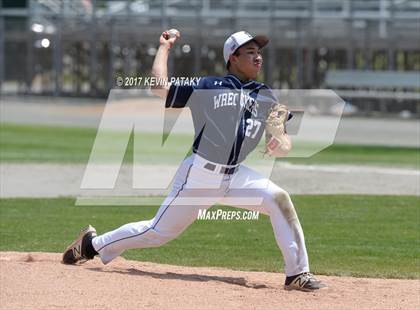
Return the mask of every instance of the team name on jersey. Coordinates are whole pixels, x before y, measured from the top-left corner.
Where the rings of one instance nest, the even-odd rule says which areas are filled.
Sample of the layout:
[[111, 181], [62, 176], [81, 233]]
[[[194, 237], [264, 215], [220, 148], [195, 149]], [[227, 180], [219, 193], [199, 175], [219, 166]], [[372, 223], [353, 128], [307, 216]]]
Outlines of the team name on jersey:
[[244, 91], [242, 92], [241, 93], [241, 98], [240, 103], [241, 107], [251, 112], [254, 117], [257, 117], [258, 115], [257, 111], [258, 107], [258, 103], [257, 102], [254, 98], [249, 95], [249, 92]]
[[241, 107], [246, 109], [250, 111], [256, 118], [257, 114], [257, 109], [258, 105], [255, 99], [250, 96], [249, 93], [241, 91], [241, 93], [235, 92], [226, 92], [218, 94], [214, 96], [213, 95], [214, 110], [218, 109], [222, 107], [235, 106], [239, 103]]
[[236, 106], [237, 103], [236, 103], [239, 93], [227, 92], [223, 92], [225, 93], [221, 93], [215, 96], [213, 96], [214, 108], [215, 110], [221, 107], [230, 106]]

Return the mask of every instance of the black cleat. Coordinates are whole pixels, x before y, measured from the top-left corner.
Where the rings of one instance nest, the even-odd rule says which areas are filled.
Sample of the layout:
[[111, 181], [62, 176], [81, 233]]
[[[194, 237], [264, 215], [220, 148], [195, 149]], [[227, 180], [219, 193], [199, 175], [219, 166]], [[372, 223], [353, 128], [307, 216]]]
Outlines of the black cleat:
[[323, 288], [328, 287], [320, 281], [315, 278], [311, 273], [307, 272], [291, 277], [287, 277], [286, 280], [284, 287], [285, 290], [298, 290], [307, 292], [311, 292]]
[[94, 254], [88, 252], [88, 246], [92, 247], [91, 242], [92, 238], [96, 236], [96, 230], [90, 224], [89, 226], [80, 231], [78, 238], [70, 245], [68, 246], [63, 255], [62, 263], [67, 264], [75, 264], [79, 262], [82, 263], [94, 258]]

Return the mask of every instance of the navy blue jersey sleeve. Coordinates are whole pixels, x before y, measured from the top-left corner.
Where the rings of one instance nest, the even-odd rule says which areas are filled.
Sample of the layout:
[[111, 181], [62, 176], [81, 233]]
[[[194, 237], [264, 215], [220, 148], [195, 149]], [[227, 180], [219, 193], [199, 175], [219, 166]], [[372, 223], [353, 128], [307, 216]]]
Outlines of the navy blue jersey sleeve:
[[165, 104], [165, 108], [184, 108], [187, 104], [194, 90], [207, 88], [208, 78], [203, 77], [198, 79], [198, 82], [187, 85], [172, 84], [169, 89]]
[[187, 85], [189, 86], [185, 86], [175, 85], [174, 84], [170, 86], [168, 94], [166, 99], [165, 106], [167, 108], [181, 108], [185, 107], [190, 97], [194, 90], [193, 86]]

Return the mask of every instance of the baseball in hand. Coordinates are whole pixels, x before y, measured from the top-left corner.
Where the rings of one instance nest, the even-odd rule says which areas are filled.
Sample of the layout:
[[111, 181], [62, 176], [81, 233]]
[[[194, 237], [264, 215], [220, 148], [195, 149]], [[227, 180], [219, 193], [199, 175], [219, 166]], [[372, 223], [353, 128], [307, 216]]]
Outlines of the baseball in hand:
[[166, 39], [171, 39], [176, 37], [179, 36], [179, 31], [176, 29], [171, 29], [167, 31], [168, 35], [168, 38]]

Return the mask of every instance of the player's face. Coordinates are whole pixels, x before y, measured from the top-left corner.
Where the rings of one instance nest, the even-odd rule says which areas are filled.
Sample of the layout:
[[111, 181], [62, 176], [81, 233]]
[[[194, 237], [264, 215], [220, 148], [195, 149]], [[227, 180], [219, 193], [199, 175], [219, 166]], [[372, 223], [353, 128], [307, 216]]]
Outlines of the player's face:
[[234, 57], [232, 63], [235, 67], [236, 70], [241, 76], [244, 80], [250, 79], [255, 80], [262, 67], [263, 59], [261, 53], [260, 48], [253, 40], [238, 49], [239, 55]]

